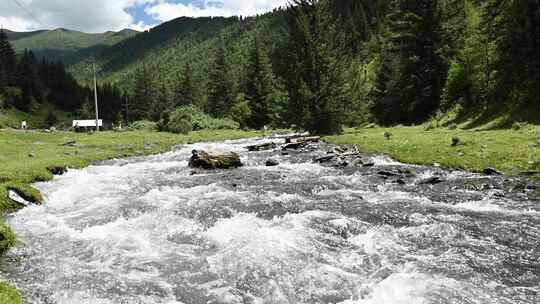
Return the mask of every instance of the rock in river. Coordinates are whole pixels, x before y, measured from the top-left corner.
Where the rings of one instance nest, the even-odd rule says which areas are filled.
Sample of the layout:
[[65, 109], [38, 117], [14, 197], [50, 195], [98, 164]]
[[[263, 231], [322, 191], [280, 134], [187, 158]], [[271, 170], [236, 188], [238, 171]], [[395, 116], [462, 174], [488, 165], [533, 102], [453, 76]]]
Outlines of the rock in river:
[[193, 150], [191, 160], [190, 158], [189, 166], [193, 168], [214, 169], [228, 169], [242, 167], [243, 165], [238, 154], [234, 153], [234, 152], [218, 154], [211, 154], [207, 152], [203, 151]]
[[268, 159], [266, 162], [266, 166], [269, 167], [278, 166], [279, 164], [279, 162], [277, 160], [273, 159]]

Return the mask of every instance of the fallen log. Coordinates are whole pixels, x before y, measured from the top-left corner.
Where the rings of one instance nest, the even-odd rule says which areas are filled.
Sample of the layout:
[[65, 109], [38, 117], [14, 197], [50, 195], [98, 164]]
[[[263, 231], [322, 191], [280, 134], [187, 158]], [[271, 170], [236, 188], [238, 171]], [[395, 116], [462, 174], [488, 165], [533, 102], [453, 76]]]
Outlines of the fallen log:
[[273, 150], [277, 148], [277, 144], [273, 142], [269, 143], [247, 146], [246, 149], [251, 152], [257, 152], [262, 151]]
[[228, 169], [242, 167], [243, 165], [240, 159], [239, 155], [233, 152], [220, 154], [211, 154], [204, 151], [192, 150], [192, 156], [189, 162], [189, 166], [192, 168], [213, 169]]
[[286, 143], [288, 144], [292, 143], [305, 142], [309, 142], [316, 143], [320, 141], [321, 137], [317, 136], [302, 136], [298, 137], [290, 137], [286, 138]]
[[283, 151], [288, 150], [296, 150], [307, 146], [308, 144], [308, 142], [297, 142], [293, 143], [290, 143], [283, 146], [282, 149]]

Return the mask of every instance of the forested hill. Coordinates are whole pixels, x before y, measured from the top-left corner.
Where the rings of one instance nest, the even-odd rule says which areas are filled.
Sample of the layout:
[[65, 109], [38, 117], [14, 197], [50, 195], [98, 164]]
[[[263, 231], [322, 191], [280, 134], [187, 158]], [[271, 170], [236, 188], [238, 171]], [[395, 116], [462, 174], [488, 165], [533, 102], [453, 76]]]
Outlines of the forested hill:
[[238, 17], [212, 17], [195, 18], [183, 17], [162, 24], [148, 31], [126, 40], [111, 47], [70, 67], [76, 78], [82, 83], [87, 83], [91, 78], [89, 66], [94, 59], [98, 62], [100, 78], [106, 82], [110, 82], [127, 89], [133, 86], [137, 70], [143, 67], [151, 71], [156, 80], [172, 90], [185, 63], [189, 62], [192, 67], [196, 84], [205, 85], [214, 57], [217, 43], [222, 40], [228, 45], [227, 50], [232, 69], [239, 68], [244, 61], [239, 52], [246, 54], [247, 43], [256, 28], [266, 27], [263, 39], [267, 42], [268, 49], [272, 49], [283, 33], [276, 32], [276, 27], [284, 27], [277, 22], [282, 12], [276, 11], [261, 17], [242, 19]]
[[97, 53], [108, 47], [109, 47], [137, 34], [137, 31], [127, 29], [117, 32], [109, 32], [92, 34], [69, 30], [60, 28], [55, 30], [44, 30], [29, 32], [20, 32], [6, 31], [8, 38], [17, 54], [22, 54], [25, 49], [32, 50], [35, 56], [39, 58], [46, 58], [49, 60], [59, 60], [67, 64], [73, 64], [84, 58]]
[[[516, 121], [540, 122], [540, 0], [514, 1], [492, 0], [294, 0], [295, 5], [259, 16], [247, 18], [180, 18], [131, 37], [83, 58], [68, 67], [80, 84], [87, 84], [91, 79], [91, 62], [97, 62], [100, 84], [112, 84], [115, 98], [108, 101], [108, 116], [126, 120], [165, 119], [179, 107], [193, 105], [215, 117], [234, 119], [244, 126], [258, 128], [265, 125], [297, 127], [319, 133], [337, 133], [345, 126], [374, 122], [382, 125], [417, 124], [432, 121], [437, 126], [467, 120], [470, 127], [489, 124], [493, 127], [505, 127]], [[121, 113], [123, 101], [130, 110]]]

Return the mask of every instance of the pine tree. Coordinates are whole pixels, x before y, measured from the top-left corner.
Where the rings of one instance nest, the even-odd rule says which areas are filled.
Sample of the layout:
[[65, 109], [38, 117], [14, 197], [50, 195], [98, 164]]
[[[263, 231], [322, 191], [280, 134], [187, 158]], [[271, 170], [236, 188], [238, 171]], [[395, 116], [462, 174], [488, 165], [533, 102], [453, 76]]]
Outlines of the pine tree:
[[[506, 103], [509, 99], [515, 102], [534, 102], [540, 105], [540, 0], [505, 1], [499, 0], [491, 0], [482, 2], [484, 6], [484, 17], [486, 21], [484, 27], [491, 40], [497, 42], [497, 56], [495, 64], [498, 71], [496, 76], [498, 101]], [[517, 97], [517, 101], [507, 97]]]
[[164, 113], [170, 109], [170, 102], [169, 93], [167, 87], [163, 83], [158, 94], [158, 97], [155, 103], [152, 105], [151, 110], [150, 116], [151, 120], [155, 121], [159, 121], [162, 117], [163, 113]]
[[157, 85], [152, 74], [148, 70], [144, 65], [142, 68], [139, 68], [135, 76], [135, 85], [133, 98], [130, 104], [130, 120], [134, 121], [146, 119], [151, 119], [151, 110], [158, 102], [159, 95], [157, 89]]
[[213, 69], [210, 73], [208, 87], [208, 97], [207, 112], [213, 116], [220, 118], [225, 117], [229, 114], [234, 102], [234, 100], [232, 92], [233, 86], [229, 79], [229, 73], [226, 59], [224, 42], [220, 41], [217, 49], [216, 50], [215, 59]]
[[324, 25], [329, 14], [325, 6], [317, 6], [318, 0], [294, 0], [295, 6], [290, 7], [291, 13], [288, 20], [291, 33], [289, 51], [291, 55], [286, 59], [290, 68], [285, 82], [289, 93], [290, 100], [288, 116], [297, 126], [317, 134], [336, 134], [342, 132], [342, 124], [344, 116], [344, 105], [342, 97], [342, 81], [338, 76], [337, 61], [329, 46], [328, 36]]
[[22, 98], [17, 100], [15, 106], [22, 110], [29, 110], [31, 103], [35, 101], [40, 103], [43, 99], [43, 85], [40, 79], [38, 71], [39, 65], [31, 51], [25, 50], [17, 68], [17, 86], [22, 90]]
[[16, 73], [17, 59], [14, 51], [10, 43], [9, 43], [7, 35], [3, 29], [0, 29], [0, 91], [2, 91], [5, 87], [14, 85], [16, 80]]
[[260, 46], [259, 39], [255, 36], [249, 51], [248, 62], [246, 67], [244, 83], [244, 96], [248, 103], [251, 114], [248, 120], [248, 126], [256, 129], [260, 129], [264, 126], [268, 125], [272, 122], [272, 118], [276, 110], [274, 105], [275, 101], [273, 100], [274, 96], [273, 77], [270, 63], [268, 58]]
[[177, 85], [175, 90], [174, 103], [174, 107], [178, 107], [191, 105], [195, 104], [195, 98], [193, 80], [193, 72], [190, 64], [186, 63], [184, 67], [183, 74], [179, 77], [179, 81]]
[[395, 0], [393, 6], [393, 12], [390, 16], [388, 30], [384, 44], [378, 75], [379, 78], [375, 103], [375, 108], [385, 108], [384, 115], [376, 118], [382, 123], [416, 123], [424, 121], [439, 107], [448, 67], [443, 55], [441, 18], [437, 0]]

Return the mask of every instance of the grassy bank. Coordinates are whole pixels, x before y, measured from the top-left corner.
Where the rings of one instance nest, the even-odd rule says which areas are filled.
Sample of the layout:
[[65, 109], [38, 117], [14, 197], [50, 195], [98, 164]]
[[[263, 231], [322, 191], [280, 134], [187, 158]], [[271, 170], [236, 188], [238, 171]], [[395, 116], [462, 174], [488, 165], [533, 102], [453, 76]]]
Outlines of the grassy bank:
[[[481, 171], [486, 168], [491, 167], [510, 175], [516, 175], [524, 173], [532, 174], [540, 170], [540, 127], [530, 126], [524, 126], [519, 129], [491, 130], [486, 131], [474, 130], [455, 130], [440, 128], [429, 130], [425, 126], [412, 127], [348, 129], [342, 136], [327, 137], [328, 141], [338, 144], [357, 144], [362, 151], [370, 153], [383, 153], [403, 162], [421, 164], [432, 164], [437, 163], [445, 167], [463, 169], [471, 171]], [[386, 138], [385, 133], [391, 134], [390, 139]], [[537, 173], [535, 177], [540, 177]]]
[[[155, 154], [169, 151], [173, 146], [192, 142], [213, 141], [259, 136], [261, 132], [231, 131], [205, 131], [193, 132], [188, 135], [181, 135], [144, 131], [122, 132], [102, 132], [98, 134], [82, 134], [67, 132], [46, 133], [35, 131], [0, 130], [0, 215], [15, 211], [20, 207], [8, 198], [8, 190], [13, 189], [29, 201], [42, 202], [41, 194], [29, 185], [34, 182], [51, 180], [54, 175], [50, 172], [64, 168], [81, 168], [87, 166], [94, 161], [104, 160], [113, 158]], [[15, 235], [0, 219], [0, 255], [16, 243]], [[22, 303], [19, 294], [12, 288], [0, 282], [0, 304], [15, 304]], [[72, 145], [63, 145], [71, 141]]]

